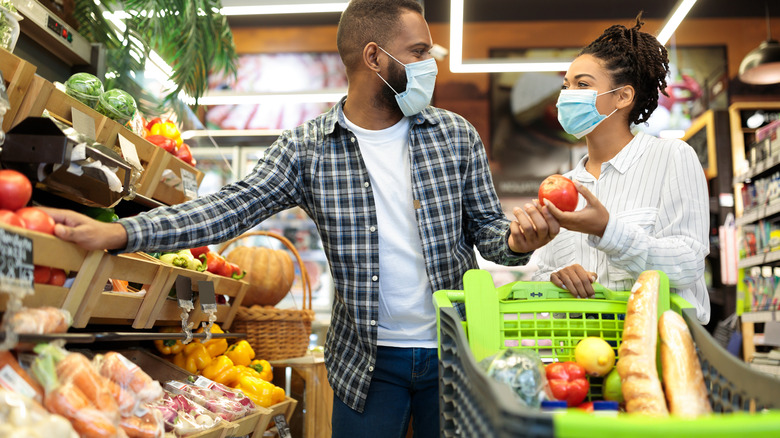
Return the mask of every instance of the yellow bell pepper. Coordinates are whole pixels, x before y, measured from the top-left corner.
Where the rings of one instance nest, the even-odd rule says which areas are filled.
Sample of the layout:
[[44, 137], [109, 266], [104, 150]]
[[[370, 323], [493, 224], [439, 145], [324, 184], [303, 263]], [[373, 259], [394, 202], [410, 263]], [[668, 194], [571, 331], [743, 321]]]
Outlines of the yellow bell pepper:
[[[209, 354], [214, 358], [223, 354], [224, 354], [228, 347], [227, 339], [222, 338], [220, 339], [210, 339], [209, 341], [203, 342], [199, 339], [195, 342], [202, 342]], [[220, 328], [218, 324], [213, 324], [211, 329], [211, 333], [224, 333], [224, 331]], [[204, 333], [204, 328], [202, 327], [195, 332], [198, 333]]]
[[[173, 355], [177, 354], [183, 350], [184, 346], [180, 340], [169, 339], [167, 340], [155, 340], [154, 343], [155, 346], [159, 352], [165, 355]], [[165, 327], [160, 330], [160, 333], [177, 333], [181, 332], [181, 329], [177, 327]]]
[[248, 366], [255, 357], [255, 353], [247, 340], [241, 340], [229, 347], [225, 354], [232, 360], [235, 365], [239, 365]]
[[206, 349], [203, 344], [193, 342], [185, 346], [182, 352], [176, 355], [173, 362], [178, 366], [185, 369], [189, 372], [194, 374], [208, 366], [211, 362], [212, 358]]
[[226, 356], [222, 355], [217, 357], [206, 367], [201, 371], [201, 375], [213, 381], [229, 386], [235, 383], [240, 375], [240, 369], [234, 366], [233, 362]]
[[[266, 381], [247, 374], [242, 374], [238, 380], [237, 388], [239, 389], [257, 405], [267, 408], [283, 400], [284, 400], [284, 390]], [[281, 399], [279, 399], [280, 395], [281, 390]]]
[[268, 361], [264, 360], [253, 360], [248, 367], [255, 370], [259, 373], [261, 379], [270, 382], [273, 378], [273, 373], [272, 368]]

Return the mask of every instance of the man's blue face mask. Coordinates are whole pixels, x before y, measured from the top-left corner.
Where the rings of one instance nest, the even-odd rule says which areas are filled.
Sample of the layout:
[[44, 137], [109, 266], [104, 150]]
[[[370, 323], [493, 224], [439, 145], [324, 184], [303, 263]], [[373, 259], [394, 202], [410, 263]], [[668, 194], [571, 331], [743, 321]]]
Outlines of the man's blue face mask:
[[380, 47], [379, 48], [394, 60], [405, 67], [407, 79], [406, 90], [399, 94], [377, 71], [377, 75], [396, 93], [395, 97], [399, 107], [405, 116], [410, 117], [420, 112], [430, 104], [435, 86], [435, 82], [438, 71], [435, 59], [431, 58], [422, 61], [406, 64], [399, 61], [384, 49]]

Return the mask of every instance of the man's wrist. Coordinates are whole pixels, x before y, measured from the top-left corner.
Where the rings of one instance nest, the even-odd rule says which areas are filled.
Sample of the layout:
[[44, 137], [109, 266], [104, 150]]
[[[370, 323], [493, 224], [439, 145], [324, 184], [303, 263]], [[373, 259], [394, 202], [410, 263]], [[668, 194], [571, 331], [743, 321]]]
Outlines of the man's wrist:
[[110, 231], [108, 235], [107, 241], [105, 245], [107, 250], [122, 249], [127, 248], [128, 237], [127, 232], [124, 226], [120, 223], [113, 223], [107, 224]]

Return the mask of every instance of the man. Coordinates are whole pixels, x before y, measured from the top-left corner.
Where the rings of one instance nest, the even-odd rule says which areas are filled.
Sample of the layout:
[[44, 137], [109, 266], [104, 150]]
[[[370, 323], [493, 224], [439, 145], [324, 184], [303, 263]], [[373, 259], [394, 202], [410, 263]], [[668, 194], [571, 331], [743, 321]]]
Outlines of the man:
[[507, 265], [526, 263], [532, 251], [550, 241], [559, 231], [556, 220], [529, 204], [515, 211], [516, 221], [506, 220], [494, 190], [483, 145], [475, 129], [461, 116], [429, 106], [437, 67], [429, 52], [433, 43], [420, 6], [415, 0], [353, 0], [341, 16], [338, 33], [338, 48], [349, 78], [348, 96], [326, 113], [284, 134], [269, 148], [250, 176], [215, 193], [181, 205], [165, 207], [113, 224], [100, 224], [69, 212], [51, 211], [58, 223], [55, 234], [89, 248], [109, 248], [123, 251], [168, 250], [220, 243], [245, 231], [275, 213], [297, 205], [304, 209], [317, 225], [334, 279], [335, 294], [325, 353], [328, 377], [335, 394], [332, 421], [334, 437], [404, 437], [411, 416], [416, 437], [439, 436], [436, 319], [432, 302], [432, 290], [461, 289], [463, 272], [477, 266], [473, 248], [476, 244], [484, 258]]

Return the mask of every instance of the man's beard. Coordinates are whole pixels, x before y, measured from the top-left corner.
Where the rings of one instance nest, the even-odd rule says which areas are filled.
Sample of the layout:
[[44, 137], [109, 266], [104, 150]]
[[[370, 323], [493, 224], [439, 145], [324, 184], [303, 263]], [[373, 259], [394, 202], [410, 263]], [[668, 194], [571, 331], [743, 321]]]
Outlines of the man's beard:
[[399, 92], [399, 94], [405, 92], [407, 83], [405, 67], [400, 66], [396, 63], [390, 64], [388, 75], [385, 79], [392, 87], [392, 90], [386, 83], [380, 92], [375, 98], [376, 105], [380, 108], [394, 110], [400, 110], [395, 97], [396, 95], [393, 89]]

